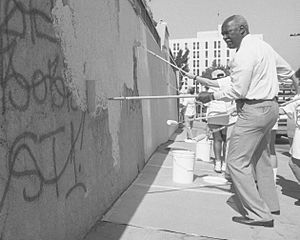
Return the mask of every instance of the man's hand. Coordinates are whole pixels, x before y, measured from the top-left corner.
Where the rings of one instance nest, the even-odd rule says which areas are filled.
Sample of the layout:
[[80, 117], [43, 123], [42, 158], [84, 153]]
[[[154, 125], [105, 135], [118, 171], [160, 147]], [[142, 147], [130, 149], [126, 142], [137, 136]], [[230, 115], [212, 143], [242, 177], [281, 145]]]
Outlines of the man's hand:
[[186, 73], [186, 76], [191, 79], [194, 79], [195, 75], [191, 73]]
[[213, 93], [209, 92], [200, 92], [196, 98], [197, 101], [204, 103], [204, 104], [209, 102], [213, 100], [214, 100], [214, 98]]

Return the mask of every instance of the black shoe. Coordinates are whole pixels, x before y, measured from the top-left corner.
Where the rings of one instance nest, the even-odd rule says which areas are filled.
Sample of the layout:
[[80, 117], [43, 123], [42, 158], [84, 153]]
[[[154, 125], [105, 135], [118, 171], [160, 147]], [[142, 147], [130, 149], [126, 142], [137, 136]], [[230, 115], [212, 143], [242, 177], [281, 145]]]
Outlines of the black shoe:
[[272, 211], [271, 214], [276, 215], [280, 215], [280, 210], [276, 210], [278, 211]]
[[235, 222], [248, 225], [255, 226], [272, 227], [274, 227], [274, 220], [266, 221], [259, 221], [244, 217], [234, 217], [231, 219]]

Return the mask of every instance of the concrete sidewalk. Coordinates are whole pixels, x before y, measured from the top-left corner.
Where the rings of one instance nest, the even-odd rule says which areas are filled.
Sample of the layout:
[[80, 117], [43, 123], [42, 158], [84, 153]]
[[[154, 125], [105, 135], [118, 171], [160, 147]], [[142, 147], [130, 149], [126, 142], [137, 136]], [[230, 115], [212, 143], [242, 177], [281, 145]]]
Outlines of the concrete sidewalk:
[[[300, 207], [294, 204], [300, 197], [300, 188], [288, 166], [288, 153], [289, 147], [286, 139], [281, 139], [276, 146], [279, 163], [277, 186], [281, 207], [281, 216], [275, 216], [275, 228], [253, 227], [232, 222], [231, 217], [239, 215], [228, 203], [232, 194], [230, 182], [220, 183], [215, 183], [206, 179], [223, 176], [214, 172], [212, 162], [195, 161], [194, 182], [190, 184], [177, 184], [172, 181], [172, 165], [173, 161], [171, 149], [184, 149], [196, 151], [196, 143], [184, 143], [185, 133], [179, 129], [167, 143], [162, 144], [152, 156], [143, 170], [137, 178], [127, 190], [117, 201], [100, 222], [98, 222], [85, 238], [85, 240], [153, 240], [183, 239], [188, 240], [219, 239], [229, 239], [252, 240], [260, 239], [267, 240], [300, 239]], [[203, 131], [203, 125], [198, 125], [198, 132]]]

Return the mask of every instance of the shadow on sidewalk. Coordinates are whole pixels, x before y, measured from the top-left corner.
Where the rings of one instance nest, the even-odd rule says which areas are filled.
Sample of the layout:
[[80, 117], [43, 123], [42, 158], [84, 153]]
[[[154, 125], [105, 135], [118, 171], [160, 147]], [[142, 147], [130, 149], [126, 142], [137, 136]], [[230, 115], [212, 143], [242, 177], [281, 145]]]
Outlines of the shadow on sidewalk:
[[[169, 152], [175, 149], [178, 150], [184, 150], [184, 148], [176, 148], [169, 146], [175, 142], [173, 140], [169, 140], [159, 145], [150, 157], [141, 171], [130, 185], [116, 201], [112, 205], [101, 220], [98, 220], [95, 224], [89, 231], [83, 239], [86, 240], [109, 240], [132, 239], [148, 239], [147, 234], [151, 234], [147, 230], [135, 225], [132, 221], [139, 209], [143, 208], [143, 202], [146, 196], [152, 194], [171, 191], [179, 191], [175, 189], [169, 190], [164, 189], [163, 191], [149, 190], [157, 177], [159, 172], [163, 169], [163, 164], [168, 156]], [[172, 134], [175, 136], [182, 134], [184, 129], [180, 127]]]
[[296, 182], [285, 178], [279, 175], [276, 177], [278, 178], [277, 183], [279, 185], [282, 187], [282, 191], [281, 189], [282, 194], [288, 196], [297, 200], [300, 199], [300, 185]]
[[[207, 195], [207, 192], [219, 192], [219, 196], [223, 198], [231, 194], [231, 190], [228, 184], [217, 184], [207, 183], [202, 179], [208, 176], [217, 176], [215, 173], [202, 168], [211, 164], [198, 161], [198, 172], [194, 172], [194, 181], [193, 185], [186, 186], [174, 183], [170, 177], [170, 172], [173, 163], [171, 151], [176, 150], [186, 150], [195, 151], [196, 145], [184, 143], [185, 133], [183, 128], [178, 128], [168, 141], [159, 145], [145, 165], [141, 172], [129, 187], [124, 192], [108, 211], [102, 220], [97, 222], [84, 239], [87, 240], [115, 240], [128, 239], [132, 240], [139, 239], [172, 239], [177, 240], [182, 239], [183, 233], [186, 238], [190, 237], [187, 232], [195, 232], [194, 230], [182, 231], [177, 229], [184, 229], [186, 222], [180, 227], [175, 225], [180, 223], [181, 219], [176, 219], [177, 214], [186, 214], [185, 219], [189, 219], [189, 214], [193, 214], [193, 218], [200, 220], [202, 216], [194, 216], [193, 212], [185, 209], [191, 206], [185, 206], [182, 203], [188, 196], [196, 196], [196, 199], [208, 199], [213, 203], [217, 198], [213, 196]], [[190, 203], [197, 204], [197, 207], [206, 213], [207, 211], [206, 207], [200, 204], [195, 200], [188, 199]], [[171, 236], [166, 237], [166, 232], [170, 233], [171, 229], [176, 229], [177, 233]], [[203, 131], [200, 124], [194, 129], [197, 133]], [[173, 208], [177, 211], [172, 216]], [[181, 203], [182, 207], [176, 207]], [[203, 224], [206, 226], [206, 220]], [[177, 193], [183, 192], [182, 195]]]

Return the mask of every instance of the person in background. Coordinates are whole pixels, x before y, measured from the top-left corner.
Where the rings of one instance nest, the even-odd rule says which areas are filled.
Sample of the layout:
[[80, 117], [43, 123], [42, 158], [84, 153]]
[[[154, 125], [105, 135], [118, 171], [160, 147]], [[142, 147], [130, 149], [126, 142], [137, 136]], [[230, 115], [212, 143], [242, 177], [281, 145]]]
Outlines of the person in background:
[[[300, 184], [300, 99], [283, 107], [280, 107], [279, 112], [279, 114], [287, 114], [289, 118], [294, 119], [295, 125], [295, 129], [294, 136], [290, 152], [291, 153], [291, 157], [289, 163], [289, 165], [294, 175]], [[300, 206], [300, 199], [299, 199], [294, 204]]]
[[239, 15], [233, 15], [225, 20], [221, 26], [223, 38], [229, 48], [237, 50], [230, 64], [230, 71], [231, 85], [214, 93], [200, 92], [196, 100], [205, 103], [207, 103], [213, 100], [236, 101], [238, 117], [233, 129], [228, 152], [228, 160], [227, 165], [236, 195], [236, 204], [241, 206], [240, 210], [241, 216], [236, 216], [231, 219], [237, 223], [255, 226], [274, 227], [274, 219], [272, 214], [280, 214], [280, 209], [279, 202], [274, 182], [272, 166], [271, 167], [268, 143], [268, 139], [271, 130], [277, 120], [279, 111], [276, 99], [279, 89], [278, 79], [284, 81], [293, 77], [294, 72], [289, 65], [270, 45], [250, 34], [248, 24], [245, 18]]
[[[208, 118], [208, 126], [211, 131], [213, 131], [212, 136], [213, 134], [213, 149], [215, 158], [214, 165], [214, 171], [218, 173], [225, 172], [226, 168], [225, 158], [226, 154], [227, 144], [227, 127], [217, 122], [214, 123], [214, 118]], [[222, 114], [227, 114], [227, 110], [232, 106], [231, 102], [217, 101], [212, 101], [208, 104], [207, 113], [207, 117], [216, 116]], [[224, 71], [219, 69], [215, 69], [211, 74], [212, 80], [222, 79], [226, 75]], [[220, 89], [215, 87], [210, 87], [210, 92], [214, 92]]]
[[[231, 137], [232, 130], [237, 118], [236, 113], [236, 109], [235, 104], [232, 100], [231, 102], [226, 102], [226, 113], [229, 114], [229, 118], [228, 125], [225, 127], [227, 128], [226, 135], [226, 145], [224, 150], [225, 154], [225, 160], [221, 166], [221, 171], [223, 171], [224, 175], [227, 180], [231, 180], [230, 175], [226, 166], [228, 151], [228, 147]], [[231, 79], [229, 76], [225, 77], [220, 77], [226, 74], [222, 70], [222, 74], [217, 77], [215, 79], [215, 75], [214, 74], [214, 79], [210, 79], [196, 75], [189, 73], [185, 75], [191, 79], [193, 79], [198, 83], [205, 87], [206, 92], [207, 91], [211, 88], [216, 90], [217, 89], [225, 89], [229, 87], [232, 83], [231, 84]], [[218, 76], [218, 74], [219, 70], [214, 73]], [[208, 103], [204, 105], [209, 105], [209, 103]]]
[[[183, 104], [184, 98], [179, 98], [179, 121], [180, 123], [184, 123], [184, 119], [185, 107]], [[183, 85], [179, 93], [181, 95], [187, 94], [187, 90], [183, 88]]]
[[[293, 143], [293, 141], [294, 135], [296, 126], [295, 121], [292, 117], [293, 116], [291, 116], [287, 118], [287, 134], [289, 141], [291, 147]], [[300, 81], [296, 90], [296, 94], [297, 93], [293, 98], [293, 99], [298, 98], [300, 97]], [[299, 80], [300, 78], [300, 68], [298, 68], [298, 69], [295, 73], [295, 78]]]
[[278, 119], [277, 121], [271, 130], [270, 141], [269, 139], [270, 154], [271, 166], [272, 164], [274, 180], [275, 184], [276, 184], [277, 173], [278, 167], [278, 159], [276, 153], [275, 145], [276, 139], [276, 133], [278, 129]]
[[[191, 143], [196, 141], [194, 140], [193, 139], [193, 135], [192, 131], [194, 119], [196, 114], [196, 107], [195, 98], [183, 98], [182, 105], [183, 105], [185, 110], [184, 115], [185, 125], [187, 137], [185, 140], [185, 142]], [[187, 94], [189, 94], [193, 95], [195, 91], [196, 90], [192, 87], [188, 87], [187, 92]]]
[[[293, 142], [293, 140], [295, 132], [296, 125], [295, 122], [295, 118], [294, 120], [293, 115], [288, 115], [287, 122], [287, 134], [290, 146], [292, 146]], [[298, 87], [298, 94], [293, 97], [292, 99], [299, 98], [300, 96], [300, 91]], [[300, 70], [299, 68], [298, 72]]]
[[287, 134], [290, 146], [290, 147], [292, 146], [295, 130], [295, 126], [296, 128], [295, 122], [293, 118], [289, 118], [288, 116], [287, 121]]

